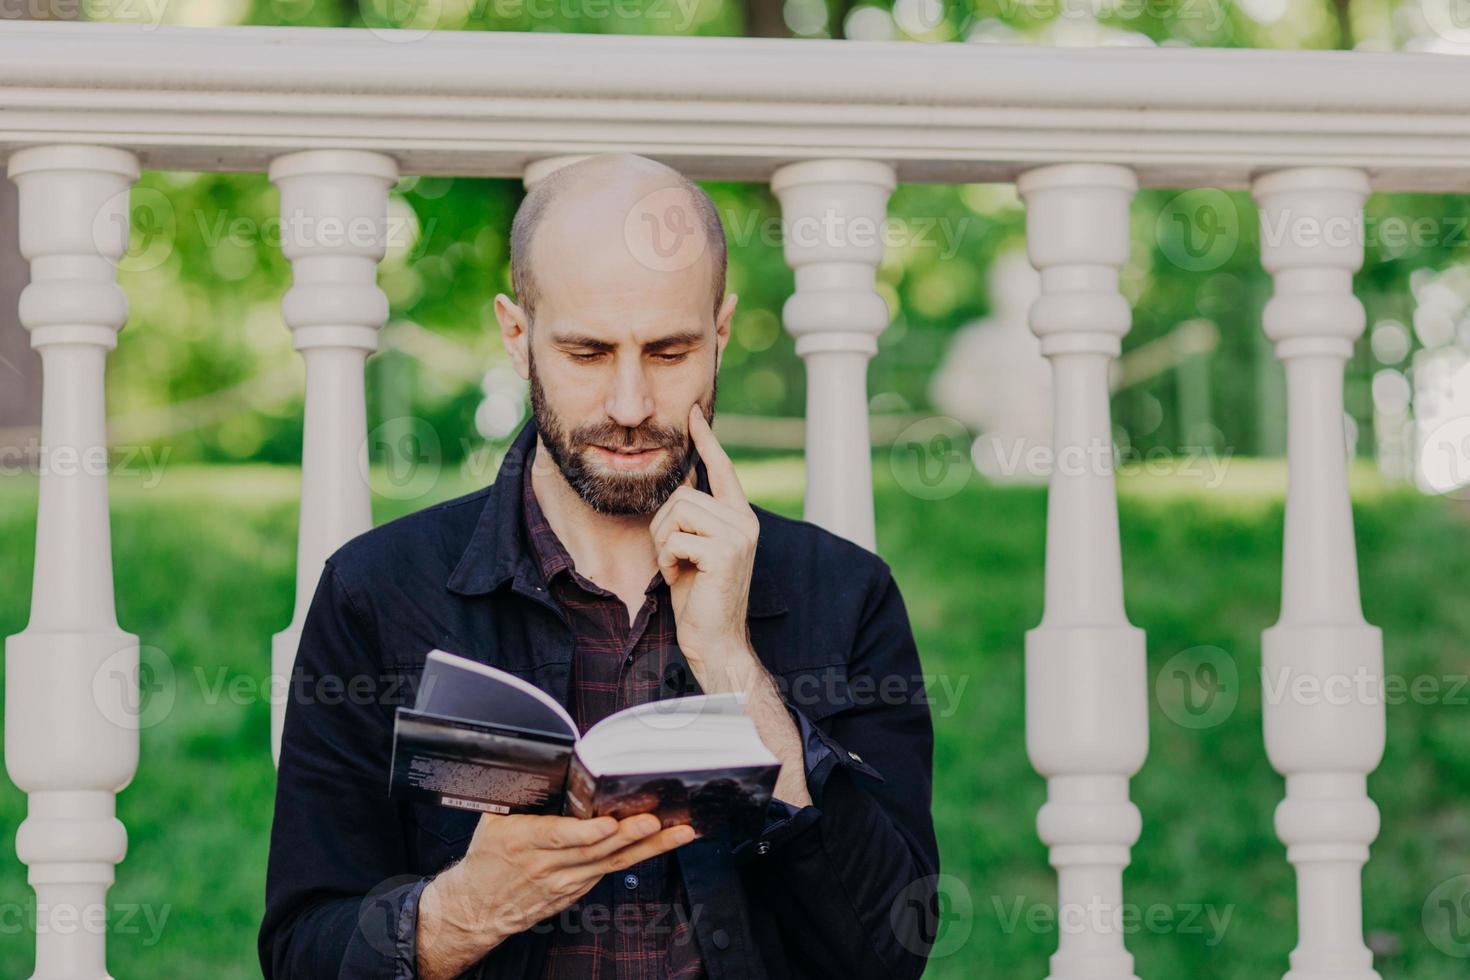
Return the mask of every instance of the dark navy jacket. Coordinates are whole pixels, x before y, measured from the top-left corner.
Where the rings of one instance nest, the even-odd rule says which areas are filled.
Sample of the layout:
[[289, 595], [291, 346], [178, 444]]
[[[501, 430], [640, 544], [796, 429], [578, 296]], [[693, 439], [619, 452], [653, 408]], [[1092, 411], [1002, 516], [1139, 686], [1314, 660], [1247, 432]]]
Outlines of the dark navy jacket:
[[[427, 880], [464, 853], [480, 816], [387, 795], [394, 708], [412, 705], [427, 651], [439, 647], [516, 673], [567, 702], [572, 633], [525, 546], [519, 477], [535, 445], [534, 422], [519, 432], [492, 486], [380, 526], [343, 545], [327, 562], [306, 619], [287, 699], [259, 954], [266, 980], [415, 977], [416, 902]], [[761, 525], [747, 614], [752, 647], [775, 679], [801, 730], [826, 748], [807, 780], [814, 805], [786, 813], [753, 840], [700, 839], [675, 851], [686, 885], [696, 937], [711, 980], [914, 978], [922, 972], [935, 927], [938, 857], [931, 816], [932, 727], [918, 656], [902, 599], [886, 562], [864, 549], [810, 524], [756, 509]], [[517, 980], [537, 976], [546, 933], [534, 927], [499, 945], [465, 976]]]

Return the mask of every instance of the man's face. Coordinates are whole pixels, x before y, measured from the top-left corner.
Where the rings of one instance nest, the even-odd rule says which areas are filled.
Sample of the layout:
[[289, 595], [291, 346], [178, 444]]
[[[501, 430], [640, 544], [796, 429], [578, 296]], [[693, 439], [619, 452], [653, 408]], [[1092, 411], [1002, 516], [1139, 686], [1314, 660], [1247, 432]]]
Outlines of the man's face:
[[[553, 204], [532, 243], [537, 291], [534, 320], [502, 294], [495, 302], [503, 340], [522, 376], [529, 378], [533, 408], [541, 441], [567, 481], [590, 507], [605, 514], [642, 515], [654, 513], [686, 478], [695, 460], [687, 425], [695, 403], [713, 420], [716, 374], [733, 315], [735, 296], [726, 296], [717, 312], [713, 305], [717, 268], [701, 229], [693, 225], [677, 194], [671, 207], [666, 189], [599, 185]], [[670, 215], [685, 219], [670, 225]]]
[[[693, 465], [694, 454], [688, 432], [686, 410], [665, 421], [652, 415], [635, 426], [623, 425], [604, 412], [591, 411], [590, 416], [576, 415], [580, 423], [568, 418], [549, 394], [534, 352], [530, 360], [530, 386], [532, 406], [541, 441], [569, 484], [590, 507], [604, 514], [641, 515], [654, 513], [683, 482]], [[712, 373], [698, 402], [707, 419], [713, 420], [717, 386]], [[582, 403], [575, 386], [563, 400]]]
[[675, 276], [626, 263], [586, 260], [548, 274], [528, 341], [527, 359], [533, 409], [542, 442], [566, 479], [588, 505], [603, 514], [653, 514], [685, 479], [695, 458], [688, 432], [689, 409], [697, 402], [709, 420], [713, 420], [719, 352], [728, 333], [729, 316], [712, 316], [710, 282], [698, 266]]

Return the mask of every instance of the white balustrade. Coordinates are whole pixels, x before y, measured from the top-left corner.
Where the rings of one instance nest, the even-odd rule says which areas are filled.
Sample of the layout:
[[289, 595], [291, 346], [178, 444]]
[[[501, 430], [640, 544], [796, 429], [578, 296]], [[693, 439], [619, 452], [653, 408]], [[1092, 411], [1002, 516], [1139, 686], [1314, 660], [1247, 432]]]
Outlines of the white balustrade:
[[1129, 799], [1128, 780], [1141, 766], [1147, 754], [1147, 687], [1144, 635], [1125, 618], [1107, 372], [1131, 323], [1131, 308], [1118, 289], [1118, 272], [1129, 256], [1129, 205], [1137, 186], [1133, 172], [1118, 166], [1078, 164], [1045, 167], [1022, 174], [1017, 187], [1026, 204], [1027, 253], [1041, 275], [1041, 295], [1031, 309], [1030, 322], [1053, 369], [1054, 466], [1048, 487], [1044, 618], [1026, 637], [1026, 742], [1031, 763], [1047, 780], [1047, 800], [1038, 814], [1038, 830], [1057, 872], [1060, 944], [1050, 963], [1053, 980], [1131, 980], [1134, 964], [1122, 936], [1122, 874], [1141, 829], [1140, 811]]
[[805, 465], [807, 469], [804, 518], [872, 550], [875, 544], [866, 371], [890, 317], [886, 302], [875, 290], [875, 273], [884, 256], [886, 205], [897, 181], [890, 165], [872, 161], [835, 159], [805, 161], [781, 167], [769, 184], [781, 202], [785, 260], [795, 271], [795, 291], [784, 304], [783, 320], [807, 369]]
[[1286, 794], [1275, 815], [1276, 830], [1297, 873], [1299, 934], [1287, 980], [1373, 980], [1377, 975], [1362, 935], [1361, 871], [1379, 827], [1379, 811], [1366, 793], [1366, 777], [1380, 762], [1385, 744], [1381, 634], [1362, 617], [1347, 474], [1348, 453], [1343, 413], [1343, 369], [1365, 324], [1365, 310], [1352, 291], [1352, 278], [1363, 262], [1363, 207], [1370, 185], [1363, 171], [1334, 168], [1301, 168], [1270, 173], [1255, 180], [1252, 191], [1260, 207], [1262, 262], [1275, 281], [1275, 292], [1263, 312], [1263, 326], [1286, 370], [1288, 407], [1288, 477], [1280, 618], [1262, 637], [1264, 730], [1269, 761], [1286, 778]]
[[[1275, 824], [1298, 878], [1299, 939], [1287, 980], [1377, 980], [1362, 935], [1361, 873], [1380, 820], [1365, 786], [1384, 749], [1381, 636], [1361, 615], [1343, 429], [1343, 367], [1365, 322], [1351, 282], [1363, 259], [1361, 219], [1370, 170], [1383, 191], [1470, 192], [1464, 160], [1464, 66], [1439, 56], [1378, 53], [1106, 50], [1087, 54], [1095, 79], [1079, 86], [1075, 51], [999, 46], [978, 61], [961, 45], [864, 44], [434, 32], [411, 45], [388, 45], [373, 31], [0, 23], [0, 150], [19, 189], [21, 251], [32, 265], [19, 316], [44, 364], [43, 449], [30, 623], [6, 642], [5, 765], [29, 804], [15, 841], [43, 916], [97, 923], [128, 841], [114, 804], [138, 767], [139, 643], [116, 624], [108, 511], [103, 368], [128, 311], [114, 271], [127, 246], [128, 192], [139, 171], [132, 147], [153, 167], [268, 173], [280, 191], [283, 247], [294, 273], [282, 310], [307, 371], [302, 488], [294, 617], [272, 643], [272, 752], [278, 758], [286, 690], [304, 618], [327, 555], [372, 524], [363, 368], [389, 311], [375, 274], [385, 251], [387, 197], [400, 172], [485, 178], [520, 174], [528, 187], [559, 166], [604, 150], [650, 153], [698, 180], [769, 181], [783, 211], [784, 254], [796, 277], [783, 317], [807, 371], [806, 518], [869, 548], [875, 547], [866, 371], [891, 314], [876, 288], [888, 202], [900, 173], [906, 182], [1017, 180], [1027, 211], [1028, 253], [1042, 280], [1029, 320], [1053, 369], [1054, 431], [1045, 558], [1045, 614], [1026, 639], [1026, 746], [1048, 789], [1036, 825], [1057, 873], [1061, 936], [1049, 970], [1054, 980], [1134, 980], [1134, 964], [1122, 937], [1122, 876], [1142, 823], [1128, 786], [1148, 754], [1144, 636], [1125, 616], [1107, 375], [1132, 318], [1118, 280], [1129, 253], [1129, 204], [1137, 186], [1252, 185], [1262, 218], [1262, 259], [1277, 288], [1262, 321], [1288, 376], [1289, 460], [1281, 617], [1262, 637], [1267, 755], [1287, 782]], [[106, 978], [105, 932], [43, 923], [35, 940], [38, 980]]]
[[399, 177], [394, 159], [380, 154], [354, 151], [313, 150], [279, 157], [270, 164], [269, 179], [279, 187], [283, 252], [292, 263], [293, 283], [283, 299], [282, 314], [306, 363], [305, 420], [294, 614], [290, 626], [272, 639], [272, 752], [277, 761], [288, 685], [304, 620], [325, 562], [340, 545], [372, 527], [364, 383], [365, 359], [377, 347], [378, 333], [388, 316], [388, 300], [376, 283], [376, 272], [386, 247], [388, 193]]
[[119, 629], [115, 612], [109, 519], [104, 376], [105, 360], [127, 318], [127, 300], [114, 275], [128, 243], [129, 191], [138, 176], [138, 162], [130, 152], [94, 146], [42, 146], [12, 154], [7, 171], [18, 187], [20, 252], [30, 261], [31, 280], [21, 296], [19, 313], [43, 364], [42, 453], [31, 614], [27, 627], [6, 641], [5, 762], [12, 782], [28, 794], [28, 812], [16, 835], [16, 849], [35, 891], [37, 922], [35, 972], [37, 980], [99, 980], [106, 977], [106, 894], [127, 848], [127, 832], [115, 814], [115, 795], [131, 781], [138, 763], [139, 652], [137, 638]]
[[564, 167], [588, 158], [588, 154], [567, 154], [536, 159], [527, 164], [522, 177], [523, 185], [528, 191], [551, 173]]

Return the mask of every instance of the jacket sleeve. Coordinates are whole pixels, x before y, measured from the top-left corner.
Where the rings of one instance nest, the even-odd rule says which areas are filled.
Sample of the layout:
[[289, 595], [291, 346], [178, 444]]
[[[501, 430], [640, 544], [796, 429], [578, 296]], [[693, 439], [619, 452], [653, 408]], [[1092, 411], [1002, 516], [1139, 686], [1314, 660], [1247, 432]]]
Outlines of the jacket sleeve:
[[416, 974], [415, 944], [418, 897], [428, 879], [401, 873], [408, 865], [403, 824], [395, 801], [387, 796], [393, 710], [400, 696], [382, 672], [375, 637], [330, 561], [325, 567], [305, 621], [288, 691], [266, 883], [266, 907], [257, 946], [265, 980], [322, 980], [326, 978], [372, 978], [404, 980]]
[[847, 671], [851, 705], [817, 724], [803, 714], [800, 699], [786, 698], [806, 744], [807, 782], [814, 803], [768, 825], [760, 837], [736, 849], [758, 901], [767, 904], [777, 922], [792, 930], [785, 947], [814, 975], [848, 980], [916, 978], [923, 972], [937, 921], [938, 854], [931, 813], [933, 732], [917, 651], [902, 598], [886, 564], [870, 592]]

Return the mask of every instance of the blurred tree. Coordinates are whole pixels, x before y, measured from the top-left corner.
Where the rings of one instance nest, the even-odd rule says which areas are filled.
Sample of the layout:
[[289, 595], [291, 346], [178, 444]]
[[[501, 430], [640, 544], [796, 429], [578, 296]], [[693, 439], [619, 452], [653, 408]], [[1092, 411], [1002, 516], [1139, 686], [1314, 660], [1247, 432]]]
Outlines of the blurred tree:
[[[148, 173], [135, 193], [133, 248], [121, 274], [134, 310], [110, 367], [112, 410], [122, 432], [147, 433], [128, 419], [152, 421], [174, 404], [163, 435], [177, 458], [293, 460], [299, 458], [301, 368], [277, 308], [290, 274], [272, 237], [276, 195], [262, 175]], [[904, 0], [855, 4], [849, 0], [698, 0], [676, 21], [666, 0], [633, 5], [466, 0], [407, 5], [386, 0], [177, 0], [163, 9], [173, 21], [331, 26], [402, 25], [450, 30], [505, 30], [871, 38], [934, 42], [992, 43], [1188, 45], [1283, 47], [1412, 46], [1428, 31], [1391, 0], [1259, 0], [1227, 4], [1189, 0], [1107, 4], [1067, 0]], [[461, 458], [500, 430], [476, 428], [483, 372], [502, 362], [490, 305], [496, 292], [509, 290], [506, 234], [523, 191], [518, 181], [409, 177], [393, 194], [396, 240], [380, 276], [393, 308], [382, 342], [400, 355], [372, 360], [371, 425], [400, 433], [405, 415], [439, 434], [445, 459]], [[1270, 287], [1259, 266], [1255, 209], [1244, 191], [1145, 189], [1135, 205], [1135, 253], [1124, 274], [1124, 288], [1136, 307], [1129, 348], [1159, 339], [1187, 320], [1208, 319], [1222, 338], [1206, 369], [1217, 445], [1238, 453], [1280, 450], [1279, 368], [1260, 339], [1259, 314]], [[879, 413], [927, 410], [929, 379], [955, 330], [989, 311], [983, 272], [997, 252], [1021, 245], [1023, 214], [1012, 187], [1000, 185], [904, 185], [892, 197], [890, 249], [877, 283], [894, 317], [870, 370], [871, 408]], [[781, 256], [779, 207], [763, 184], [709, 184], [731, 239], [729, 286], [742, 297], [720, 387], [723, 412], [799, 417], [804, 405], [804, 373], [779, 317], [793, 280]], [[1369, 219], [1430, 221], [1432, 231], [1405, 244], [1370, 235], [1360, 287], [1371, 317], [1412, 321], [1411, 272], [1464, 260], [1464, 237], [1451, 234], [1467, 202], [1456, 196], [1379, 195], [1369, 202]], [[1176, 448], [1189, 442], [1179, 420], [1191, 393], [1167, 373], [1118, 394], [1115, 418], [1135, 449]], [[1349, 402], [1365, 438], [1372, 430], [1368, 382], [1375, 367], [1366, 345], [1350, 369]]]

